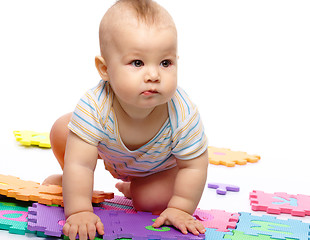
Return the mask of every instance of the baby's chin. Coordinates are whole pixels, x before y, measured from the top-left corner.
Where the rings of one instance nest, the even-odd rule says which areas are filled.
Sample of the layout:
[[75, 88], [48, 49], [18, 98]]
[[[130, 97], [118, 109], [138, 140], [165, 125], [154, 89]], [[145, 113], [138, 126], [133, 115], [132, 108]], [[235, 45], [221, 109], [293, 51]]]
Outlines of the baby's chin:
[[149, 101], [144, 101], [146, 102], [141, 103], [141, 108], [146, 108], [144, 109], [153, 108], [167, 104], [168, 102], [171, 98], [155, 98], [153, 99], [149, 99]]

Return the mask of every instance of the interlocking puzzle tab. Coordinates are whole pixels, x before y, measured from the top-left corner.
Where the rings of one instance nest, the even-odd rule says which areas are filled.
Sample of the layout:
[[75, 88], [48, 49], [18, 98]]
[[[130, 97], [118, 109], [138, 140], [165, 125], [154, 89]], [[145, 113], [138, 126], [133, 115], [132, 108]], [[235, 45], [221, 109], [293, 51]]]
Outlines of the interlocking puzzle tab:
[[281, 192], [277, 192], [272, 194], [254, 190], [250, 195], [251, 206], [253, 211], [265, 211], [268, 213], [274, 214], [287, 213], [293, 216], [298, 216], [303, 217], [310, 214], [310, 196], [298, 194], [299, 195], [292, 195], [285, 193]]
[[[18, 200], [27, 201], [33, 201], [38, 202], [44, 204], [50, 205], [54, 204], [63, 206], [62, 187], [55, 185], [42, 185], [38, 183], [31, 181], [25, 181], [13, 176], [1, 175], [0, 173], [0, 194], [8, 197], [12, 197]], [[93, 202], [98, 203], [102, 202], [106, 199], [111, 199], [115, 195], [112, 193], [107, 193], [100, 191], [94, 191], [93, 196]]]
[[49, 133], [47, 132], [40, 133], [32, 131], [13, 131], [13, 133], [17, 141], [19, 141], [22, 145], [27, 146], [38, 146], [44, 148], [51, 148]]
[[29, 204], [18, 203], [17, 201], [12, 199], [6, 198], [2, 199], [0, 199], [0, 229], [9, 230], [9, 233], [19, 234], [24, 235], [27, 231], [27, 224], [28, 208]]
[[230, 213], [223, 210], [206, 210], [196, 209], [196, 210], [193, 215], [196, 219], [202, 221], [203, 226], [206, 228], [213, 228], [223, 232], [227, 232], [230, 230], [227, 228], [234, 229], [235, 229], [237, 223], [239, 219], [239, 214], [237, 213]]
[[209, 146], [211, 147], [208, 147], [209, 161], [211, 164], [220, 165], [224, 165], [228, 167], [233, 167], [237, 164], [240, 165], [244, 165], [248, 163], [246, 162], [254, 163], [259, 161], [260, 157], [261, 156], [255, 155], [250, 155], [245, 152], [235, 151], [225, 148], [221, 148], [213, 147]]
[[[303, 240], [309, 240], [310, 224], [306, 223], [296, 220], [291, 219], [285, 220], [278, 219], [272, 216], [265, 216], [267, 215], [259, 216], [255, 216], [249, 213], [241, 212], [239, 217], [239, 221], [237, 224], [236, 230], [246, 235], [259, 236], [259, 235], [272, 237], [270, 239], [289, 239], [296, 240], [294, 239]], [[269, 239], [267, 238], [258, 238], [261, 239]], [[229, 238], [232, 239], [237, 239], [235, 238]], [[247, 238], [241, 238], [244, 239], [249, 239]]]
[[216, 193], [220, 195], [226, 195], [227, 191], [239, 192], [240, 188], [238, 186], [229, 184], [219, 183], [208, 183], [208, 188], [211, 188], [216, 189]]
[[[122, 211], [116, 211], [104, 210], [94, 207], [94, 213], [99, 216], [105, 227], [105, 233], [102, 239], [107, 239], [109, 240], [121, 238], [144, 239], [186, 239], [193, 240], [204, 239], [204, 234], [197, 236], [190, 234], [184, 235], [179, 231], [171, 227], [164, 226], [156, 229], [151, 226], [153, 224], [153, 220], [157, 218], [157, 215], [152, 215], [151, 213], [139, 212], [135, 214], [129, 214]], [[59, 237], [62, 235], [62, 229], [65, 218], [63, 208], [47, 206], [36, 203], [34, 202], [33, 207], [29, 208], [29, 216], [28, 229], [34, 231], [42, 231], [47, 235]]]

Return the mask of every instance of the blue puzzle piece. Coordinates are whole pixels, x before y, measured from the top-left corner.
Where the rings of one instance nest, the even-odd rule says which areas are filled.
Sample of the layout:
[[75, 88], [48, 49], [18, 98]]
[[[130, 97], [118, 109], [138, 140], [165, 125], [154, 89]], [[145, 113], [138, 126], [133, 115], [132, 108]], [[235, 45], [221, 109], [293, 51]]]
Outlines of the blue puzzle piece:
[[205, 240], [222, 240], [225, 234], [227, 234], [227, 232], [223, 232], [217, 231], [217, 229], [206, 228], [205, 236]]
[[[259, 234], [258, 236], [251, 235], [247, 235], [241, 232], [234, 230], [233, 231], [232, 229], [233, 235], [227, 234], [225, 234], [224, 239], [237, 240], [277, 240], [274, 238], [269, 237], [271, 236], [263, 235]], [[285, 238], [285, 240], [296, 240], [296, 238]]]
[[261, 235], [266, 235], [272, 238], [280, 239], [284, 240], [288, 239], [309, 240], [310, 224], [295, 220], [292, 219], [286, 220], [277, 219], [276, 217], [263, 215], [264, 216], [255, 216], [245, 212], [240, 213], [239, 221], [237, 224], [236, 230], [243, 233], [247, 235], [252, 235], [256, 236], [260, 234]]

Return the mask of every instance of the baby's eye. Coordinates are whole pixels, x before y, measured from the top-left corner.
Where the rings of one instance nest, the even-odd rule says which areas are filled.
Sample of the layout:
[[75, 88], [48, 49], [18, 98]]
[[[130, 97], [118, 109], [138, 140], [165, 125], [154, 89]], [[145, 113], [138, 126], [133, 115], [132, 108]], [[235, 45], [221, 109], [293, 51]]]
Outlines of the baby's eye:
[[173, 63], [169, 60], [164, 60], [161, 62], [161, 66], [165, 67], [166, 68], [168, 67]]
[[131, 62], [131, 66], [132, 65], [136, 67], [141, 67], [145, 64], [140, 60], [135, 60]]

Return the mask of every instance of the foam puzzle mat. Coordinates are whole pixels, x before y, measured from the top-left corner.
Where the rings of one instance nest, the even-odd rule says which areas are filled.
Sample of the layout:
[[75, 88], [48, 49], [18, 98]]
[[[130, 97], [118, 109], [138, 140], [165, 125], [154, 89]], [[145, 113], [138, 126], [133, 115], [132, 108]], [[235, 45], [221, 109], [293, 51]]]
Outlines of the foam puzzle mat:
[[[284, 220], [269, 215], [257, 216], [248, 212], [231, 213], [220, 210], [207, 210], [197, 209], [193, 215], [197, 219], [201, 221], [206, 228], [205, 235], [195, 236], [191, 234], [185, 235], [182, 234], [171, 226], [166, 226], [156, 229], [150, 227], [157, 216], [149, 213], [136, 212], [133, 208], [131, 200], [124, 197], [117, 196], [100, 204], [94, 208], [95, 213], [101, 218], [105, 226], [105, 236], [97, 236], [96, 240], [101, 239], [105, 239], [109, 240], [116, 239], [132, 239], [136, 240], [159, 239], [171, 240], [196, 239], [216, 240], [220, 239], [243, 240], [310, 240], [310, 224], [297, 220], [292, 219]], [[49, 236], [62, 237], [62, 228], [65, 222], [63, 208], [59, 206], [48, 206], [37, 203], [23, 202], [8, 198], [0, 198], [0, 229], [7, 230], [11, 233], [20, 234], [25, 234], [25, 232], [31, 232], [43, 237]], [[113, 210], [108, 209], [111, 206]]]
[[[182, 233], [170, 226], [166, 226], [156, 229], [151, 226], [153, 222], [158, 216], [150, 213], [140, 212], [132, 214], [123, 211], [105, 210], [94, 206], [94, 212], [99, 216], [105, 227], [105, 233], [102, 239], [111, 240], [121, 238], [146, 239], [190, 239], [194, 240], [199, 239], [204, 239], [204, 235], [196, 236], [192, 234], [183, 235]], [[46, 235], [58, 237], [62, 236], [62, 229], [65, 219], [63, 208], [59, 207], [47, 206], [38, 203], [34, 203], [32, 207], [29, 208], [28, 223], [28, 229], [34, 231], [43, 231]]]
[[[39, 183], [31, 181], [25, 181], [13, 176], [3, 175], [0, 174], [0, 195], [5, 195], [5, 196], [14, 198], [18, 200], [27, 201], [33, 201], [44, 204], [50, 205], [54, 204], [63, 206], [62, 187], [55, 185], [42, 185]], [[102, 191], [94, 191], [93, 198], [93, 203], [98, 203], [102, 202], [106, 199], [111, 199], [115, 195], [112, 193], [106, 193]]]
[[31, 206], [31, 203], [25, 203], [19, 202], [13, 199], [5, 198], [1, 199], [0, 200], [0, 229], [4, 230], [8, 230], [10, 233], [19, 234], [25, 234], [27, 231], [27, 223], [28, 211], [28, 207]]
[[227, 148], [219, 148], [210, 146], [208, 147], [209, 161], [210, 163], [216, 165], [223, 165], [229, 167], [233, 167], [237, 164], [238, 165], [244, 165], [248, 163], [255, 163], [259, 161], [261, 156], [257, 155], [250, 155], [245, 152], [237, 151], [233, 151]]
[[293, 216], [298, 216], [303, 217], [307, 215], [310, 216], [310, 196], [300, 194], [296, 195], [288, 194], [283, 192], [279, 192], [271, 194], [272, 193], [266, 193], [262, 191], [258, 191], [254, 190], [250, 195], [250, 202], [253, 211], [266, 211], [267, 213], [276, 214], [285, 213], [290, 214]]
[[49, 133], [50, 132], [37, 133], [39, 132], [29, 131], [13, 131], [15, 138], [21, 145], [28, 146], [37, 146], [43, 148], [51, 148]]

